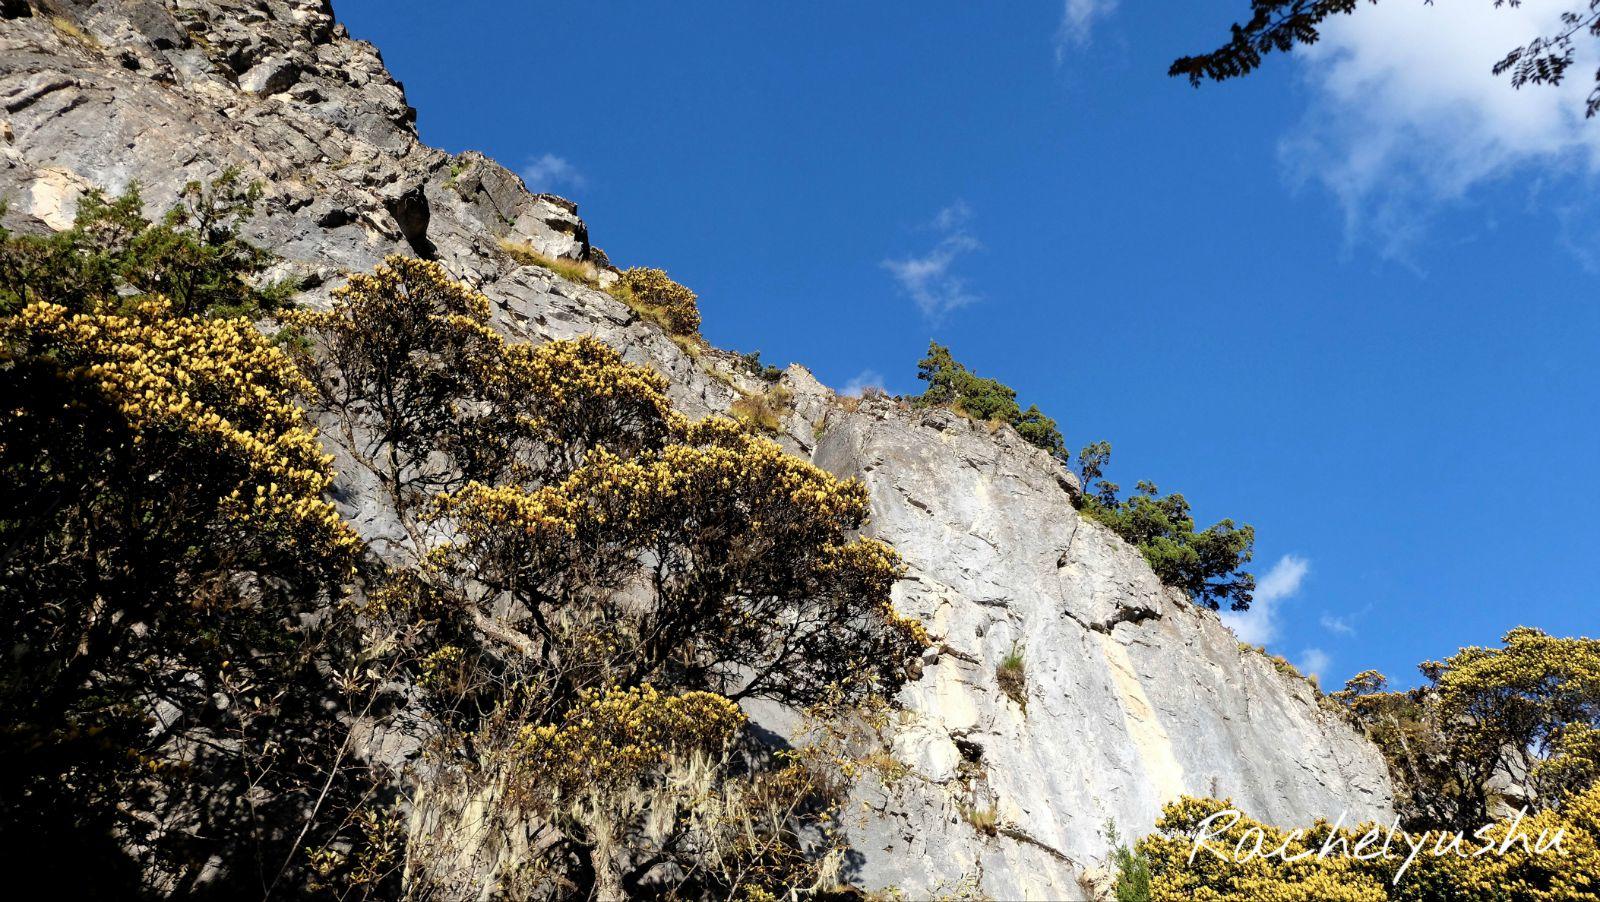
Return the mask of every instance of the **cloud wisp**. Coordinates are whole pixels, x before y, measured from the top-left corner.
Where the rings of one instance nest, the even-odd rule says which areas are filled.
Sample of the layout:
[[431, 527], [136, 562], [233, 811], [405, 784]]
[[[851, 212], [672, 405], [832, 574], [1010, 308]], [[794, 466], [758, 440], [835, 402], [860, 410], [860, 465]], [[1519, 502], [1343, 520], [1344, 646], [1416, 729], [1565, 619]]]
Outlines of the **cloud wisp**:
[[958, 202], [940, 211], [927, 226], [940, 236], [932, 248], [922, 255], [901, 259], [884, 259], [881, 264], [894, 278], [904, 293], [911, 298], [926, 318], [935, 324], [951, 311], [978, 301], [978, 295], [971, 291], [966, 280], [952, 271], [953, 266], [962, 256], [982, 248], [981, 243], [970, 233], [968, 226], [972, 213], [965, 203]]
[[1257, 645], [1266, 645], [1279, 635], [1278, 605], [1297, 594], [1310, 568], [1309, 561], [1297, 555], [1286, 554], [1259, 580], [1250, 609], [1242, 612], [1222, 611], [1221, 617], [1225, 625], [1231, 628], [1242, 642]]
[[1317, 44], [1295, 50], [1312, 98], [1302, 122], [1279, 143], [1280, 159], [1292, 184], [1317, 184], [1334, 198], [1343, 211], [1347, 246], [1373, 244], [1386, 257], [1404, 261], [1441, 212], [1470, 200], [1475, 189], [1526, 169], [1541, 177], [1583, 178], [1600, 169], [1600, 128], [1583, 118], [1583, 105], [1598, 58], [1590, 40], [1577, 41], [1577, 56], [1564, 85], [1512, 88], [1508, 78], [1493, 75], [1490, 68], [1511, 49], [1537, 35], [1551, 33], [1563, 5], [1430, 4], [1418, 3], [1365, 4], [1352, 15], [1331, 19]]
[[861, 397], [867, 389], [884, 390], [884, 378], [877, 370], [865, 369], [851, 378], [839, 392], [842, 396], [853, 397]]
[[1331, 663], [1331, 656], [1321, 648], [1311, 647], [1302, 650], [1299, 660], [1296, 665], [1303, 675], [1318, 677], [1319, 681], [1326, 673]]
[[529, 161], [519, 173], [529, 189], [534, 192], [556, 192], [563, 189], [580, 188], [586, 184], [586, 180], [582, 173], [568, 160], [550, 153], [546, 153]]
[[1094, 25], [1114, 11], [1118, 4], [1118, 0], [1064, 0], [1061, 18], [1057, 29], [1055, 47], [1056, 59], [1059, 64], [1070, 49], [1087, 45], [1090, 40]]
[[1352, 636], [1357, 632], [1345, 617], [1337, 616], [1326, 612], [1321, 615], [1319, 622], [1322, 627], [1329, 632], [1341, 635]]

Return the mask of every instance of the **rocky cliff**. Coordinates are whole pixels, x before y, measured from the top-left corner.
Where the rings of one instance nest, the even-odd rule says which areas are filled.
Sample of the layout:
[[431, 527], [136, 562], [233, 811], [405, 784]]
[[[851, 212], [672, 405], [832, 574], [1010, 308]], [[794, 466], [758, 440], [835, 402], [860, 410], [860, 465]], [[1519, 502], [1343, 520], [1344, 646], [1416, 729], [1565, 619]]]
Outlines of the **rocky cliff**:
[[[1162, 802], [1183, 793], [1229, 797], [1266, 820], [1302, 822], [1316, 815], [1387, 816], [1392, 794], [1377, 750], [1320, 705], [1311, 687], [1240, 646], [1216, 618], [1160, 584], [1134, 549], [1074, 510], [1072, 474], [1008, 430], [974, 424], [946, 411], [910, 411], [885, 398], [845, 404], [794, 365], [782, 377], [794, 400], [783, 425], [786, 447], [830, 469], [864, 479], [874, 494], [873, 532], [897, 546], [911, 567], [896, 600], [939, 638], [887, 735], [898, 763], [869, 773], [857, 789], [848, 826], [854, 851], [848, 875], [861, 886], [923, 894], [972, 890], [1002, 898], [1079, 898], [1081, 873], [1104, 858], [1103, 826], [1111, 820], [1127, 835], [1148, 830]], [[671, 378], [674, 403], [693, 416], [721, 410], [765, 384], [719, 351], [690, 353], [610, 296], [506, 256], [501, 241], [524, 243], [552, 257], [600, 260], [571, 202], [529, 193], [516, 176], [479, 154], [450, 155], [420, 144], [404, 94], [372, 46], [351, 39], [322, 0], [0, 0], [0, 187], [9, 228], [34, 231], [67, 226], [83, 190], [141, 184], [155, 214], [186, 183], [234, 166], [266, 186], [265, 205], [247, 237], [283, 256], [273, 276], [294, 279], [315, 304], [349, 272], [369, 269], [391, 252], [433, 257], [492, 298], [500, 328], [529, 341], [595, 334]], [[366, 487], [348, 482], [338, 487], [344, 511], [370, 539], [392, 531], [392, 519]], [[1007, 659], [1025, 675], [1007, 694], [996, 679]], [[778, 732], [790, 726], [782, 711], [756, 711]]]

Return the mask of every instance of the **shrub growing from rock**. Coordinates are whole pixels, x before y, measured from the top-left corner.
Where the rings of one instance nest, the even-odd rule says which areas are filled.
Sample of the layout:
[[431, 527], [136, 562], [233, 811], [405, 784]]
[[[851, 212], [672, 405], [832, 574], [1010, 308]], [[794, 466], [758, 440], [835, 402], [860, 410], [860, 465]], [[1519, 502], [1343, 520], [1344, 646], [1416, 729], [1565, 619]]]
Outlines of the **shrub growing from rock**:
[[[782, 891], [821, 880], [828, 855], [801, 854], [802, 836], [826, 842], [829, 813], [838, 802], [837, 762], [822, 756], [732, 758], [744, 735], [737, 702], [759, 696], [832, 717], [897, 689], [928, 637], [888, 604], [900, 561], [886, 545], [855, 536], [869, 510], [864, 486], [829, 475], [727, 418], [688, 422], [666, 401], [664, 380], [593, 339], [526, 345], [505, 340], [487, 323], [487, 304], [432, 263], [395, 259], [342, 292], [330, 312], [297, 316], [320, 406], [345, 435], [360, 436], [358, 461], [379, 476], [412, 542], [370, 594], [366, 613], [389, 657], [423, 690], [442, 764], [429, 783], [458, 788], [461, 800], [495, 798], [484, 814], [500, 831], [540, 830], [542, 846], [495, 875], [520, 895], [553, 883], [605, 898], [669, 891], [695, 897]], [[441, 830], [415, 845], [410, 872], [415, 885], [444, 892], [466, 877], [454, 869], [483, 833]], [[796, 793], [776, 810], [784, 786]]]
[[701, 322], [696, 293], [672, 280], [662, 269], [635, 267], [623, 271], [619, 286], [630, 297], [636, 309], [656, 320], [673, 335], [697, 336]]
[[1122, 501], [1118, 486], [1103, 479], [1103, 469], [1110, 462], [1110, 443], [1097, 442], [1085, 447], [1079, 454], [1079, 470], [1083, 485], [1083, 513], [1106, 525], [1138, 549], [1163, 583], [1183, 590], [1192, 600], [1217, 610], [1225, 600], [1234, 611], [1248, 609], [1255, 587], [1255, 577], [1242, 569], [1253, 557], [1254, 528], [1226, 519], [1198, 532], [1186, 498], [1177, 492], [1163, 496], [1155, 484], [1141, 480], [1134, 495]]
[[1021, 652], [1014, 646], [997, 666], [995, 674], [997, 683], [1001, 691], [1024, 711], [1026, 711], [1026, 676], [1025, 665]]
[[930, 342], [928, 356], [919, 362], [918, 377], [928, 383], [928, 388], [913, 402], [919, 406], [945, 406], [965, 416], [982, 421], [1010, 425], [1027, 441], [1059, 456], [1065, 456], [1064, 440], [1055, 422], [1032, 405], [1024, 412], [1017, 403], [1015, 390], [996, 380], [980, 377], [955, 360], [947, 347]]
[[252, 216], [262, 191], [258, 184], [242, 184], [236, 170], [228, 170], [209, 183], [192, 182], [184, 187], [179, 200], [159, 222], [152, 223], [142, 215], [143, 201], [137, 184], [113, 200], [96, 190], [81, 198], [73, 227], [47, 236], [15, 235], [0, 228], [0, 315], [13, 314], [35, 300], [58, 305], [72, 312], [116, 312], [144, 296], [160, 297], [173, 314], [235, 315], [255, 318], [283, 306], [292, 292], [286, 285], [257, 286], [256, 280], [275, 257], [241, 238], [242, 225]]

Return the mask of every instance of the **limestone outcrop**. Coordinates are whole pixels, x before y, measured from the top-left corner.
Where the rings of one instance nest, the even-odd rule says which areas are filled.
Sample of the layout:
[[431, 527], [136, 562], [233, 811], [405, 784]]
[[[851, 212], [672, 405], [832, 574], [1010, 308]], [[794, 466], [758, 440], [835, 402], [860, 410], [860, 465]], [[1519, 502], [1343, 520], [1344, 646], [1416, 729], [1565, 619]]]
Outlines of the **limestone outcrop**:
[[[851, 878], [866, 889], [897, 887], [912, 896], [971, 890], [999, 898], [1079, 898], [1081, 873], [1104, 858], [1107, 821], [1131, 835], [1148, 830], [1162, 802], [1182, 793], [1229, 796], [1262, 819], [1301, 823], [1315, 816], [1387, 817], [1392, 791], [1377, 750], [1319, 702], [1313, 689], [1240, 645], [1215, 616], [1161, 585], [1135, 549], [1075, 510], [1072, 474], [1010, 431], [876, 397], [844, 404], [799, 366], [780, 378], [790, 398], [781, 438], [789, 450], [870, 485], [875, 513], [871, 531], [897, 546], [910, 568], [895, 597], [903, 612], [921, 617], [941, 642], [904, 694], [888, 740], [900, 767], [864, 778], [850, 807]], [[769, 385], [729, 353], [691, 353], [609, 295], [509, 257], [502, 243], [523, 244], [546, 256], [603, 264], [573, 203], [528, 191], [516, 175], [476, 152], [453, 156], [420, 143], [405, 95], [372, 46], [350, 38], [323, 0], [6, 0], [0, 7], [0, 186], [9, 228], [38, 231], [69, 225], [78, 199], [91, 186], [117, 193], [136, 181], [155, 214], [188, 182], [234, 167], [265, 186], [264, 207], [246, 236], [283, 257], [271, 276], [293, 279], [316, 304], [346, 276], [397, 252], [434, 258], [493, 299], [497, 326], [515, 337], [535, 341], [593, 334], [670, 378], [674, 402], [691, 417], [721, 410]], [[336, 487], [342, 510], [369, 539], [391, 534], [396, 526], [373, 490], [351, 478]], [[1021, 703], [1000, 689], [996, 672], [1011, 657], [1022, 665]], [[781, 730], [784, 712], [754, 712]]]

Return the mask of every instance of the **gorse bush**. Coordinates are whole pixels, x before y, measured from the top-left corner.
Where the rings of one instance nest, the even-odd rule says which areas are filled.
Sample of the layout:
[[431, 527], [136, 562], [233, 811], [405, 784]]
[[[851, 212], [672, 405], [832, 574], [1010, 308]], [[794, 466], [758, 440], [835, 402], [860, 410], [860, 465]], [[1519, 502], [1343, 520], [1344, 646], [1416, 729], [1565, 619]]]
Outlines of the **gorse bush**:
[[1011, 425], [1025, 440], [1057, 455], [1065, 455], [1064, 440], [1054, 421], [1031, 405], [1025, 412], [1017, 404], [1015, 390], [995, 380], [977, 376], [955, 360], [947, 347], [930, 342], [928, 356], [919, 362], [918, 377], [929, 384], [923, 394], [913, 401], [919, 406], [944, 406], [977, 420]]
[[47, 237], [0, 235], [0, 486], [0, 603], [11, 644], [0, 665], [0, 852], [11, 873], [72, 873], [77, 890], [112, 896], [190, 888], [207, 872], [211, 886], [272, 886], [296, 851], [296, 836], [339, 842], [349, 800], [375, 791], [357, 767], [322, 793], [321, 816], [306, 816], [308, 802], [341, 752], [340, 693], [321, 672], [322, 663], [353, 648], [353, 635], [338, 618], [322, 616], [352, 574], [360, 543], [323, 497], [334, 473], [295, 399], [307, 386], [292, 361], [245, 320], [212, 318], [223, 313], [256, 314], [280, 305], [282, 292], [252, 287], [269, 256], [238, 238], [259, 193], [229, 172], [209, 186], [189, 185], [179, 206], [158, 225], [145, 220], [134, 188], [113, 202], [89, 193], [71, 230]]
[[1487, 819], [1494, 807], [1494, 785], [1526, 783], [1548, 807], [1575, 790], [1585, 788], [1600, 767], [1594, 736], [1600, 725], [1600, 639], [1552, 637], [1532, 628], [1518, 628], [1505, 635], [1502, 648], [1468, 647], [1442, 662], [1428, 662], [1419, 667], [1426, 682], [1415, 690], [1388, 692], [1386, 677], [1375, 671], [1363, 671], [1332, 696], [1384, 751], [1397, 791], [1397, 806], [1409, 825], [1472, 829]]
[[1095, 442], [1081, 450], [1078, 461], [1084, 496], [1083, 511], [1137, 547], [1163, 583], [1183, 590], [1190, 598], [1215, 610], [1226, 600], [1234, 611], [1249, 607], [1255, 587], [1254, 575], [1242, 570], [1253, 558], [1254, 528], [1225, 519], [1198, 533], [1187, 500], [1180, 494], [1160, 495], [1155, 484], [1140, 481], [1136, 494], [1122, 501], [1118, 486], [1103, 479], [1103, 472], [1110, 459], [1110, 443]]
[[[1388, 841], [1390, 824], [1368, 824], [1337, 828], [1323, 819], [1301, 828], [1285, 829], [1233, 813], [1231, 800], [1184, 798], [1165, 807], [1154, 834], [1139, 841], [1137, 851], [1151, 863], [1150, 898], [1156, 902], [1258, 900], [1377, 902], [1453, 902], [1464, 899], [1501, 899], [1534, 902], [1597, 902], [1600, 892], [1600, 786], [1593, 786], [1556, 809], [1538, 812], [1514, 823], [1501, 820], [1479, 833], [1468, 831], [1457, 848], [1451, 833], [1399, 831]], [[1198, 837], [1205, 845], [1190, 861]], [[1559, 832], [1559, 854], [1549, 847]]]
[[[121, 897], [140, 884], [165, 891], [191, 884], [213, 857], [239, 866], [217, 880], [267, 886], [288, 856], [312, 786], [338, 753], [335, 692], [318, 669], [319, 660], [350, 640], [334, 618], [317, 618], [353, 573], [360, 542], [323, 497], [334, 473], [293, 397], [307, 387], [291, 360], [246, 320], [180, 315], [159, 295], [114, 303], [118, 312], [74, 312], [59, 304], [33, 299], [0, 326], [0, 562], [0, 602], [10, 643], [0, 665], [0, 847], [14, 873], [70, 866], [77, 887]], [[83, 269], [73, 266], [52, 283], [53, 269], [34, 272], [23, 296], [71, 298]], [[354, 774], [326, 797], [330, 808], [362, 790]], [[114, 306], [107, 296], [76, 299], [90, 309]], [[332, 840], [340, 828], [318, 825], [317, 837]]]
[[635, 308], [659, 322], [671, 334], [683, 336], [698, 336], [701, 322], [696, 293], [674, 281], [663, 270], [644, 267], [635, 267], [624, 271], [618, 286]]

